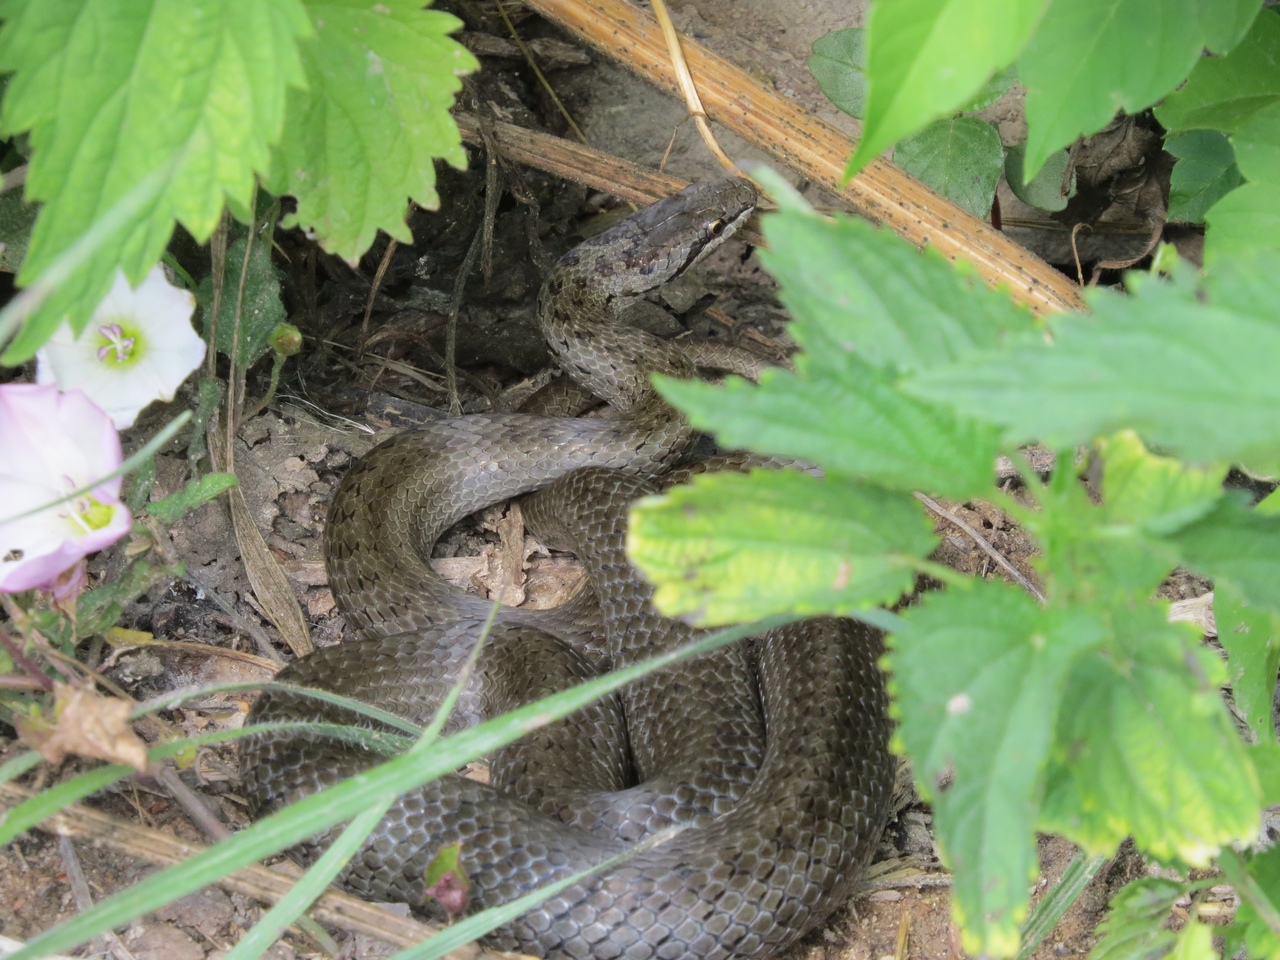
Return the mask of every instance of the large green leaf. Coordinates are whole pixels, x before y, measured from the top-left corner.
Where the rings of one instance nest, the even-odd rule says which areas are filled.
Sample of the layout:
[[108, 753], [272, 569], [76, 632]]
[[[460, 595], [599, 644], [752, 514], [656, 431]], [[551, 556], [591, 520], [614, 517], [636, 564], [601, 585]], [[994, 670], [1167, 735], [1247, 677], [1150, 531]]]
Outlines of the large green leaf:
[[1048, 0], [899, 0], [871, 5], [867, 41], [868, 86], [862, 138], [850, 163], [850, 172], [855, 172], [896, 140], [964, 107], [994, 73], [1012, 62], [1033, 32]]
[[448, 34], [462, 23], [447, 13], [422, 9], [421, 0], [308, 0], [307, 9], [314, 25], [316, 39], [302, 48], [308, 89], [291, 91], [285, 134], [276, 153], [269, 184], [273, 192], [293, 194], [298, 200], [297, 213], [286, 222], [314, 228], [323, 248], [354, 262], [370, 245], [379, 229], [405, 243], [413, 240], [404, 219], [410, 199], [427, 209], [438, 206], [433, 162], [440, 157], [461, 170], [466, 157], [449, 111], [462, 75], [478, 68], [477, 60]]
[[1172, 538], [1181, 551], [1185, 565], [1218, 581], [1229, 580], [1252, 605], [1280, 612], [1280, 516], [1264, 515], [1243, 505], [1237, 498], [1223, 499], [1210, 514], [1176, 533]]
[[1003, 165], [1004, 154], [998, 131], [989, 123], [970, 116], [936, 121], [919, 132], [899, 140], [894, 152], [894, 162], [904, 170], [980, 219], [988, 219]]
[[4, 363], [27, 359], [66, 316], [79, 331], [121, 268], [137, 284], [160, 258], [177, 220], [200, 242], [210, 237], [227, 197], [247, 206], [257, 175], [269, 168], [271, 147], [282, 135], [287, 89], [304, 81], [297, 42], [310, 30], [299, 0], [152, 0], [3, 0], [0, 4], [0, 70], [13, 71], [0, 116], [0, 127], [6, 136], [30, 130], [32, 151], [25, 196], [43, 203], [18, 280], [29, 285], [96, 222], [138, 188], [146, 187], [146, 201], [112, 229], [108, 238], [46, 298], [3, 355]]
[[1230, 581], [1222, 580], [1214, 585], [1214, 614], [1220, 643], [1227, 652], [1233, 696], [1238, 709], [1259, 740], [1275, 742], [1275, 733], [1272, 716], [1276, 678], [1280, 670], [1280, 612], [1265, 607], [1250, 605], [1241, 590]]
[[1255, 112], [1238, 126], [1231, 140], [1240, 170], [1250, 181], [1274, 184], [1280, 183], [1280, 99]]
[[1168, 214], [1170, 220], [1197, 223], [1203, 222], [1207, 211], [1222, 197], [1238, 186], [1242, 179], [1240, 170], [1236, 164], [1236, 154], [1224, 133], [1210, 130], [1192, 130], [1166, 137], [1165, 149], [1178, 159], [1171, 174]]
[[1126, 836], [1132, 835], [1142, 850], [1160, 861], [1205, 866], [1223, 844], [1253, 837], [1261, 810], [1260, 789], [1251, 761], [1217, 690], [1225, 680], [1225, 667], [1214, 654], [1200, 648], [1199, 635], [1186, 624], [1168, 624], [1158, 606], [1116, 606], [1111, 609], [1111, 639], [1101, 652], [1076, 659], [1064, 689], [1042, 813], [1041, 828], [1066, 835], [1092, 853], [1111, 854]]
[[1259, 182], [1244, 184], [1222, 198], [1205, 215], [1207, 226], [1205, 253], [1205, 267], [1217, 273], [1223, 266], [1247, 259], [1259, 251], [1280, 252], [1280, 183]]
[[[1006, 295], [988, 289], [975, 277], [964, 274], [931, 249], [922, 254], [906, 242], [887, 235], [861, 220], [839, 215], [829, 220], [818, 216], [800, 200], [779, 193], [780, 213], [765, 217], [763, 227], [769, 248], [762, 259], [781, 284], [781, 297], [795, 320], [790, 330], [815, 366], [825, 366], [835, 354], [856, 352], [876, 366], [890, 366], [907, 372], [957, 360], [982, 348], [998, 345], [1010, 332], [1034, 329], [1031, 314], [1015, 306]], [[838, 359], [832, 359], [833, 372], [842, 370]]]
[[1103, 639], [1102, 625], [1087, 613], [1044, 610], [1018, 589], [1002, 583], [979, 581], [964, 589], [931, 595], [905, 612], [906, 626], [890, 635], [889, 666], [899, 723], [895, 736], [913, 757], [916, 780], [923, 795], [932, 801], [939, 839], [954, 874], [953, 911], [963, 926], [966, 951], [1007, 957], [1017, 951], [1019, 926], [1028, 906], [1028, 884], [1037, 869], [1034, 838], [1044, 768], [1066, 673], [1077, 656]]
[[1197, 0], [1052, 0], [1039, 28], [1019, 62], [1020, 77], [1027, 90], [1026, 105], [1027, 122], [1026, 169], [1033, 174], [1053, 151], [1068, 145], [1080, 135], [1100, 130], [1120, 110], [1133, 113], [1151, 106], [1188, 76], [1206, 47], [1220, 53], [1238, 38], [1241, 24], [1250, 22], [1262, 0], [1223, 0], [1209, 5]]
[[[1066, 448], [1129, 426], [1150, 445], [1199, 462], [1236, 460], [1272, 464], [1280, 462], [1280, 382], [1271, 359], [1280, 354], [1280, 275], [1247, 265], [1224, 263], [1217, 291], [1236, 282], [1250, 289], [1263, 287], [1248, 305], [1223, 298], [1204, 304], [1194, 284], [1185, 275], [1174, 284], [1149, 278], [1131, 281], [1132, 292], [1096, 291], [1090, 297], [1095, 316], [1068, 315], [1052, 318], [1053, 344], [1029, 335], [1006, 351], [989, 353], [948, 367], [925, 371], [906, 381], [904, 388], [927, 399], [953, 403], [960, 412], [1006, 427], [1005, 440], [1014, 444], [1034, 440]], [[1270, 290], [1269, 303], [1259, 294]]]
[[1206, 58], [1199, 62], [1184, 86], [1167, 97], [1155, 111], [1157, 119], [1171, 132], [1193, 129], [1212, 129], [1231, 132], [1256, 112], [1280, 99], [1280, 14], [1270, 10], [1261, 13], [1244, 39], [1227, 56]]
[[923, 512], [911, 496], [837, 478], [820, 479], [798, 472], [757, 470], [748, 475], [729, 473], [696, 476], [691, 485], [674, 488], [666, 497], [641, 500], [632, 510], [627, 552], [656, 587], [654, 604], [668, 615], [689, 615], [700, 624], [713, 625], [757, 619], [757, 611], [849, 614], [894, 601], [912, 586], [915, 574], [937, 542]]

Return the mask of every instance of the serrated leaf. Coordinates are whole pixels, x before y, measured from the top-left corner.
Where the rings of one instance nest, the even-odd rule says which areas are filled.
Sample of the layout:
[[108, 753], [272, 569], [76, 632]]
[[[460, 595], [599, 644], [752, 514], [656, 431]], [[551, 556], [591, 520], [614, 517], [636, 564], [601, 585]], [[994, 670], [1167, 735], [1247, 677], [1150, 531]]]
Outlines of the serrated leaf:
[[1169, 95], [1155, 111], [1157, 119], [1170, 132], [1194, 129], [1213, 129], [1231, 133], [1256, 112], [1280, 99], [1280, 16], [1274, 11], [1264, 10], [1257, 17], [1245, 38], [1225, 56], [1201, 59], [1180, 90]]
[[925, 516], [911, 496], [837, 478], [822, 479], [792, 471], [754, 471], [750, 474], [724, 473], [694, 477], [691, 485], [674, 488], [664, 497], [643, 499], [632, 510], [627, 553], [656, 587], [654, 603], [667, 616], [689, 616], [702, 625], [734, 623], [783, 612], [847, 614], [893, 601], [912, 586], [915, 571], [937, 542]]
[[1260, 812], [1260, 790], [1252, 765], [1218, 692], [1226, 671], [1218, 657], [1200, 647], [1198, 635], [1187, 624], [1169, 624], [1157, 605], [1113, 606], [1110, 643], [1098, 655], [1079, 658], [1073, 665], [1062, 697], [1040, 828], [1064, 834], [1091, 853], [1110, 855], [1124, 838], [1132, 834], [1142, 851], [1158, 860], [1204, 867], [1224, 843], [1253, 837]]
[[865, 98], [865, 33], [861, 28], [848, 28], [828, 33], [814, 41], [808, 62], [808, 66], [824, 95], [841, 111], [855, 118], [861, 119]]
[[1208, 514], [1221, 500], [1221, 485], [1227, 473], [1226, 465], [1200, 469], [1187, 466], [1174, 459], [1151, 454], [1133, 431], [1126, 430], [1099, 442], [1098, 450], [1103, 460], [1101, 522], [1113, 528], [1132, 524], [1153, 535], [1164, 536], [1174, 533]]
[[846, 172], [849, 176], [899, 138], [960, 110], [994, 73], [1012, 62], [1038, 23], [1048, 0], [900, 0], [872, 5], [868, 20], [867, 55], [868, 90], [862, 138]]
[[476, 59], [448, 34], [462, 25], [453, 15], [423, 8], [419, 0], [309, 0], [307, 7], [315, 29], [315, 39], [302, 47], [308, 89], [291, 91], [285, 134], [274, 158], [268, 187], [275, 193], [290, 193], [298, 200], [297, 212], [284, 223], [316, 229], [322, 248], [354, 263], [367, 249], [380, 229], [401, 242], [414, 241], [405, 221], [409, 200], [431, 210], [438, 206], [433, 162], [439, 158], [462, 170], [467, 159], [449, 111], [463, 75], [479, 68]]
[[1280, 251], [1280, 183], [1245, 183], [1219, 200], [1205, 215], [1207, 226], [1204, 257], [1207, 270], [1216, 271], [1225, 263], [1246, 259], [1261, 251]]
[[1218, 581], [1225, 580], [1235, 584], [1251, 605], [1280, 612], [1280, 516], [1265, 516], [1249, 509], [1235, 497], [1226, 497], [1201, 520], [1179, 531], [1171, 538], [1181, 551], [1185, 565]]
[[1090, 955], [1091, 960], [1155, 960], [1166, 955], [1174, 947], [1175, 935], [1163, 926], [1176, 900], [1185, 893], [1184, 884], [1161, 878], [1142, 878], [1129, 883], [1114, 896], [1104, 919], [1098, 929], [1098, 943]]
[[7, 0], [0, 7], [0, 70], [13, 70], [0, 119], [4, 135], [31, 130], [32, 155], [26, 183], [26, 198], [43, 202], [18, 281], [29, 285], [101, 218], [133, 192], [143, 189], [148, 201], [112, 229], [111, 236], [41, 303], [3, 355], [5, 364], [28, 359], [65, 316], [79, 332], [121, 268], [136, 286], [161, 256], [177, 219], [200, 243], [210, 236], [227, 196], [246, 203], [283, 130], [286, 89], [303, 81], [297, 43], [309, 28], [298, 0], [266, 0], [248, 5], [235, 0], [160, 0], [143, 4], [126, 0]]
[[211, 473], [190, 481], [180, 490], [160, 500], [148, 505], [147, 512], [165, 526], [171, 526], [193, 510], [217, 497], [230, 488], [237, 485], [238, 481], [234, 474], [223, 473]]
[[796, 357], [797, 372], [767, 371], [757, 386], [733, 377], [722, 386], [687, 380], [660, 379], [661, 393], [679, 407], [694, 425], [714, 432], [723, 445], [808, 460], [828, 471], [864, 479], [889, 488], [910, 491], [918, 488], [960, 500], [989, 491], [994, 463], [999, 451], [995, 429], [956, 418], [949, 410], [908, 397], [896, 389], [894, 376], [871, 366], [852, 353], [843, 355], [844, 372], [836, 376], [827, 365], [810, 364], [805, 356]]
[[[1019, 338], [1007, 351], [988, 353], [949, 367], [923, 371], [904, 382], [904, 389], [926, 399], [952, 403], [960, 413], [1006, 427], [1005, 442], [1019, 444], [1034, 440], [1062, 449], [1123, 428], [1133, 428], [1147, 444], [1196, 462], [1245, 461], [1259, 463], [1280, 462], [1280, 384], [1271, 359], [1280, 354], [1280, 277], [1273, 275], [1246, 280], [1249, 286], [1271, 290], [1269, 306], [1244, 309], [1230, 301], [1203, 304], [1191, 282], [1133, 281], [1130, 296], [1104, 290], [1090, 292], [1094, 316], [1064, 315], [1050, 318], [1054, 344], [1029, 336]], [[1242, 277], [1248, 266], [1224, 265], [1224, 280]]]
[[1231, 582], [1224, 580], [1214, 584], [1214, 615], [1220, 643], [1227, 652], [1233, 696], [1238, 710], [1260, 741], [1275, 742], [1275, 732], [1272, 718], [1275, 681], [1280, 668], [1280, 612], [1262, 607], [1251, 606], [1241, 591]]
[[1021, 200], [1031, 206], [1051, 212], [1065, 209], [1069, 199], [1076, 194], [1076, 175], [1073, 169], [1068, 180], [1067, 193], [1063, 195], [1063, 181], [1069, 159], [1067, 150], [1059, 150], [1049, 156], [1032, 179], [1026, 183], [1024, 169], [1025, 149], [1021, 144], [1007, 149], [1005, 161], [1005, 178], [1012, 192]]
[[889, 636], [891, 688], [900, 720], [895, 737], [912, 755], [921, 796], [931, 800], [940, 843], [954, 873], [953, 912], [965, 929], [964, 944], [967, 953], [1011, 956], [1018, 948], [1018, 927], [1028, 908], [1028, 884], [1036, 872], [1034, 836], [1044, 765], [1067, 667], [1079, 654], [1103, 638], [1101, 626], [1086, 613], [1044, 610], [1020, 590], [1000, 582], [976, 581], [965, 589], [930, 595], [902, 615], [908, 626]]
[[998, 133], [990, 123], [970, 116], [934, 122], [919, 132], [899, 141], [893, 154], [894, 162], [905, 171], [981, 219], [988, 218], [1003, 164], [1003, 147]]
[[[281, 285], [279, 273], [271, 262], [269, 244], [261, 238], [256, 238], [249, 252], [247, 272], [244, 271], [247, 237], [241, 237], [228, 248], [226, 260], [227, 265], [217, 327], [217, 348], [224, 356], [231, 357], [237, 334], [236, 318], [238, 294], [244, 274], [244, 295], [240, 307], [237, 359], [240, 369], [246, 370], [269, 350], [271, 332], [288, 317], [280, 298]], [[204, 336], [208, 340], [213, 292], [212, 278], [205, 278], [197, 292], [197, 301], [200, 307]]]
[[973, 276], [966, 276], [931, 249], [922, 253], [903, 241], [862, 221], [840, 215], [828, 221], [807, 210], [789, 209], [765, 218], [763, 228], [770, 249], [761, 255], [766, 267], [781, 283], [781, 298], [793, 316], [791, 331], [814, 365], [837, 353], [857, 352], [873, 364], [909, 371], [946, 363], [999, 343], [1012, 331], [1034, 329], [1032, 315], [1014, 305], [1006, 295], [988, 289]]
[[1170, 220], [1194, 223], [1201, 223], [1210, 207], [1242, 182], [1241, 172], [1236, 164], [1235, 151], [1225, 135], [1218, 131], [1194, 130], [1166, 137], [1165, 149], [1177, 158], [1171, 174], [1168, 216]]
[[14, 273], [18, 271], [25, 257], [29, 241], [31, 230], [39, 210], [38, 205], [25, 202], [20, 191], [12, 190], [0, 195], [0, 267], [0, 271]]
[[1188, 76], [1206, 47], [1219, 51], [1229, 41], [1237, 23], [1256, 12], [1261, 0], [1224, 0], [1207, 6], [1199, 0], [1163, 0], [1157, 4], [1144, 0], [1053, 0], [1019, 63], [1019, 75], [1026, 89], [1027, 138], [1025, 167], [1034, 174], [1051, 153], [1073, 142], [1078, 136], [1100, 130], [1120, 109], [1133, 114], [1154, 104]]

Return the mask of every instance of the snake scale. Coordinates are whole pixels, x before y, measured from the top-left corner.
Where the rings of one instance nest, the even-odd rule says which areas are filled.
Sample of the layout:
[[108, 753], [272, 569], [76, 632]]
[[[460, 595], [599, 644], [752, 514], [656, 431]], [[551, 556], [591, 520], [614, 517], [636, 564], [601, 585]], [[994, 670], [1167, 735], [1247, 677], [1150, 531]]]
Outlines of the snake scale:
[[[634, 842], [676, 825], [684, 830], [563, 891], [490, 936], [494, 945], [551, 958], [739, 958], [771, 956], [822, 920], [850, 890], [871, 854], [887, 814], [893, 771], [878, 633], [852, 620], [817, 618], [658, 672], [560, 723], [541, 728], [491, 759], [491, 785], [452, 775], [402, 797], [338, 879], [345, 887], [368, 898], [402, 901], [425, 913], [423, 871], [441, 847], [459, 841], [475, 909], [503, 902], [610, 857]], [[565, 373], [618, 411], [612, 418], [551, 417], [520, 413], [461, 416], [398, 435], [369, 452], [343, 479], [328, 516], [326, 555], [334, 596], [360, 640], [319, 650], [287, 668], [279, 679], [341, 692], [421, 723], [429, 721], [472, 646], [491, 604], [443, 583], [426, 562], [436, 538], [453, 522], [488, 505], [525, 493], [525, 519], [546, 543], [578, 552], [592, 587], [557, 611], [502, 610], [448, 729], [455, 729], [580, 682], [606, 663], [623, 666], [699, 636], [694, 627], [660, 617], [650, 605], [652, 590], [631, 567], [623, 551], [628, 504], [685, 453], [693, 433], [648, 385], [651, 370], [692, 376], [692, 363], [676, 345], [618, 323], [618, 307], [686, 270], [731, 235], [755, 206], [755, 190], [741, 179], [699, 184], [639, 212], [565, 254], [544, 282], [537, 311], [544, 336]], [[251, 737], [241, 752], [245, 791], [257, 817], [369, 768], [378, 758], [340, 740], [280, 735]], [[277, 692], [262, 695], [250, 719], [354, 719], [314, 701]], [[315, 860], [330, 839], [321, 836], [291, 851], [303, 862]]]

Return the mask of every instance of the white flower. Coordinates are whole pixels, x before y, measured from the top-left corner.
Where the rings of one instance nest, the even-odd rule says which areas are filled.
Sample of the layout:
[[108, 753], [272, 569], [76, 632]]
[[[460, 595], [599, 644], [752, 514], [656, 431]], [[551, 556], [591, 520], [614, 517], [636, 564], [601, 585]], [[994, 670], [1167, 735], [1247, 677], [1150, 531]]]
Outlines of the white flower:
[[[108, 416], [78, 389], [63, 394], [51, 385], [0, 384], [0, 551], [0, 592], [15, 592], [42, 587], [53, 587], [60, 576], [88, 555], [109, 545], [129, 531], [133, 517], [119, 499], [121, 478], [101, 479], [117, 470], [121, 463], [120, 439]], [[81, 488], [91, 488], [70, 500], [50, 505]]]
[[195, 303], [193, 294], [171, 285], [158, 265], [134, 291], [120, 271], [113, 285], [78, 338], [65, 322], [37, 353], [37, 383], [56, 383], [65, 390], [79, 389], [110, 415], [117, 429], [130, 428], [140, 411], [154, 400], [171, 400], [177, 388], [205, 357], [205, 343], [194, 331], [190, 322]]

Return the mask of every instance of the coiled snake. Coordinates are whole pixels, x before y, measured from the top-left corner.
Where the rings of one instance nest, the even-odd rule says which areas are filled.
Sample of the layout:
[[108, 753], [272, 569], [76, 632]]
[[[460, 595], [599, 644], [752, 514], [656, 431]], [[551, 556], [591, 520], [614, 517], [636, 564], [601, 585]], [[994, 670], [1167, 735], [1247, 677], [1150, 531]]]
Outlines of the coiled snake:
[[[877, 842], [887, 812], [892, 776], [878, 634], [853, 620], [821, 619], [782, 628], [752, 645], [736, 645], [658, 673], [492, 757], [493, 786], [452, 775], [401, 798], [339, 879], [363, 897], [403, 901], [424, 912], [423, 870], [442, 846], [459, 841], [476, 908], [501, 903], [602, 860], [657, 830], [685, 824], [678, 835], [560, 893], [492, 936], [495, 945], [548, 957], [717, 958], [770, 956], [819, 922], [849, 892]], [[695, 185], [634, 215], [562, 257], [543, 285], [538, 311], [545, 338], [566, 373], [617, 409], [617, 418], [558, 418], [518, 414], [465, 415], [398, 435], [370, 452], [344, 478], [330, 511], [326, 550], [331, 585], [345, 617], [363, 639], [317, 651], [284, 671], [279, 679], [338, 691], [425, 724], [456, 675], [491, 605], [441, 582], [426, 561], [435, 540], [453, 522], [489, 504], [545, 487], [526, 502], [525, 517], [546, 542], [575, 549], [587, 567], [592, 589], [556, 612], [504, 608], [455, 717], [452, 729], [572, 685], [595, 672], [600, 649], [587, 638], [604, 631], [603, 659], [622, 666], [693, 638], [698, 631], [653, 612], [650, 587], [632, 570], [623, 551], [627, 505], [687, 449], [691, 432], [649, 387], [649, 371], [692, 375], [692, 364], [675, 345], [617, 323], [618, 306], [682, 272], [733, 233], [754, 207], [755, 191], [742, 180]], [[259, 816], [371, 766], [377, 759], [348, 744], [314, 737], [263, 736], [242, 748], [242, 775], [251, 805]], [[308, 701], [276, 693], [259, 699], [252, 720], [316, 717], [350, 721]], [[320, 838], [293, 851], [303, 861], [317, 857], [328, 840]]]

